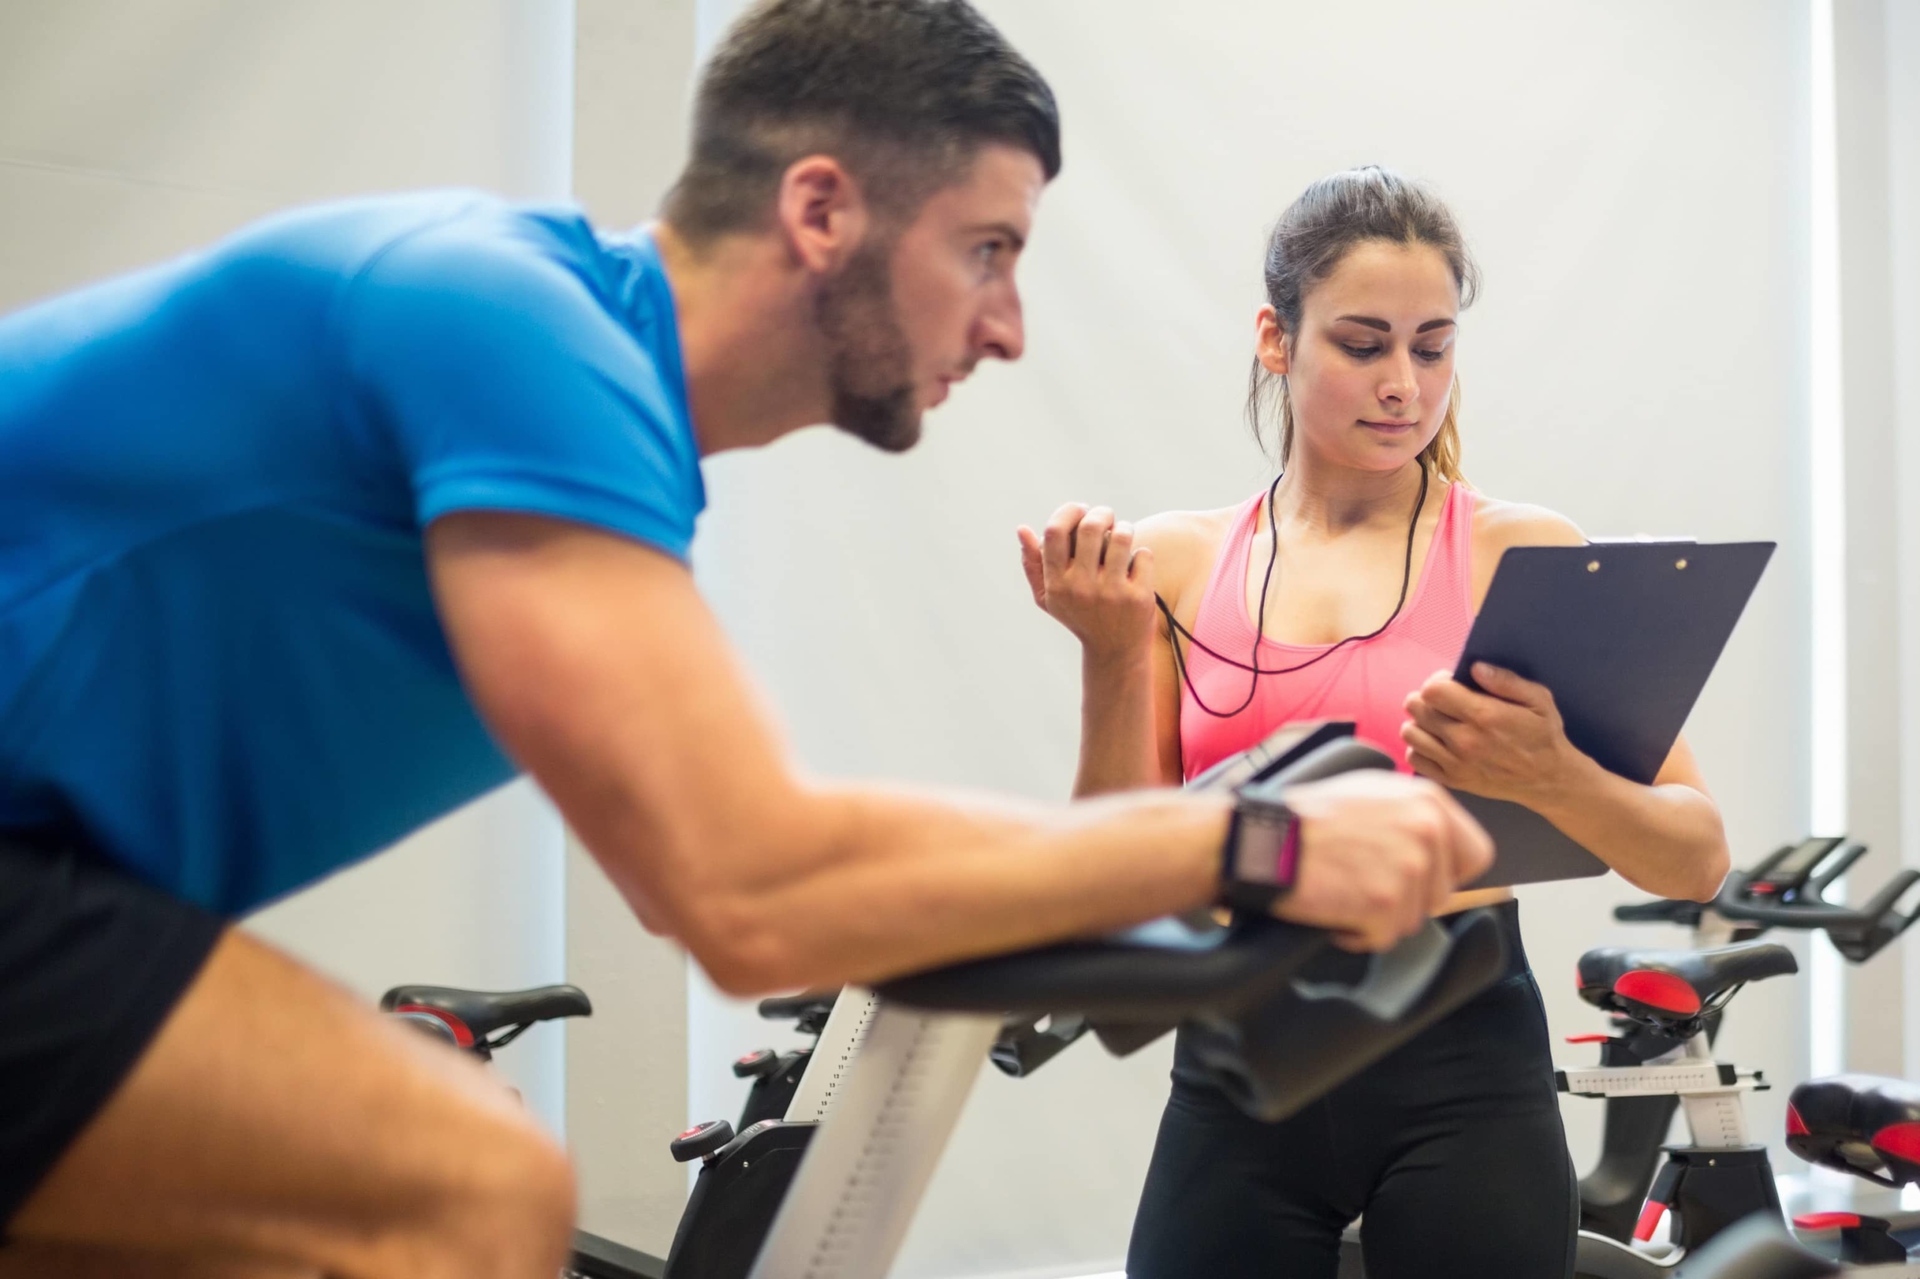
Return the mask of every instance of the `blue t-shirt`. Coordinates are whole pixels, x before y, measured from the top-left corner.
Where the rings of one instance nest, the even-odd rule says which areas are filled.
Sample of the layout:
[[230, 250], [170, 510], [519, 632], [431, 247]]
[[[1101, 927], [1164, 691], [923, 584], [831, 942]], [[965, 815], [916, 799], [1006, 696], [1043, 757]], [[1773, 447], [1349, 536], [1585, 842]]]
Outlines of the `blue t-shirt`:
[[0, 826], [67, 826], [150, 882], [222, 912], [239, 913], [368, 855], [514, 774], [463, 693], [427, 586], [422, 530], [441, 514], [472, 509], [530, 512], [598, 526], [684, 558], [704, 499], [669, 283], [649, 237], [601, 238], [575, 211], [525, 208], [458, 192], [353, 201], [276, 216], [204, 251], [0, 317]]

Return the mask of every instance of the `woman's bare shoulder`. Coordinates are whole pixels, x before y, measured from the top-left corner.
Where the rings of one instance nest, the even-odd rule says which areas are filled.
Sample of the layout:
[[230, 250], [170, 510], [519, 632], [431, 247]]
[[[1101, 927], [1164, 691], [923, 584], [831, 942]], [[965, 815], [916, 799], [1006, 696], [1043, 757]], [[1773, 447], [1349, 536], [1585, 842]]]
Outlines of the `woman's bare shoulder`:
[[1577, 525], [1563, 515], [1541, 506], [1498, 499], [1476, 493], [1473, 532], [1479, 550], [1497, 552], [1515, 546], [1564, 545], [1583, 545], [1588, 540]]
[[1203, 558], [1210, 562], [1213, 554], [1224, 539], [1238, 508], [1222, 508], [1208, 511], [1170, 511], [1149, 516], [1137, 522], [1136, 535], [1138, 543], [1153, 550], [1156, 560], [1165, 563], [1192, 558]]
[[1232, 524], [1237, 507], [1208, 511], [1171, 511], [1147, 517], [1136, 524], [1136, 543], [1152, 551], [1156, 585], [1178, 611], [1183, 608], [1182, 600], [1197, 599], [1211, 573], [1216, 558]]

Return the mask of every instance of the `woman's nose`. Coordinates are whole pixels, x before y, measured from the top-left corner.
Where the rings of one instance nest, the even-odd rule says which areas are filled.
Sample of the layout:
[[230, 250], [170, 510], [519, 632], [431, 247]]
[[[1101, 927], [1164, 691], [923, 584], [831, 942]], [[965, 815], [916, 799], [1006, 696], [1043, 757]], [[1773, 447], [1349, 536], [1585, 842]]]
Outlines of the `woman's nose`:
[[1392, 361], [1388, 368], [1386, 377], [1379, 388], [1378, 394], [1383, 401], [1410, 403], [1418, 399], [1419, 392], [1410, 357], [1403, 354]]

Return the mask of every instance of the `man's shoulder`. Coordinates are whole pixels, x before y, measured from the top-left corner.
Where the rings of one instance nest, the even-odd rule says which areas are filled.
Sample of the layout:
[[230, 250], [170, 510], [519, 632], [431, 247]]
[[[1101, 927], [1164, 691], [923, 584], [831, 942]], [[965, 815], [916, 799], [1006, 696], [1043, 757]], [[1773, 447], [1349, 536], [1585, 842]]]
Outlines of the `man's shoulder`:
[[512, 342], [528, 352], [547, 350], [600, 370], [648, 368], [670, 378], [678, 377], [679, 348], [670, 290], [652, 243], [646, 236], [602, 237], [579, 209], [563, 205], [510, 204], [487, 196], [411, 205], [402, 211], [413, 220], [374, 252], [348, 284], [338, 313], [351, 350], [364, 348], [357, 331], [438, 333], [450, 341], [485, 336], [494, 342]]

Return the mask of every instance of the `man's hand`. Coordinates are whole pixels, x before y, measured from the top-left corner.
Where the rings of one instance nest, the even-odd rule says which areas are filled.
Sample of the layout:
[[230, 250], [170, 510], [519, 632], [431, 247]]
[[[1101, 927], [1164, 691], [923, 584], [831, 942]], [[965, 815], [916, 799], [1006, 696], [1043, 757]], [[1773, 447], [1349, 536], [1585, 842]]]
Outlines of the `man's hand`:
[[1364, 770], [1287, 788], [1282, 797], [1300, 820], [1300, 853], [1294, 888], [1275, 908], [1282, 919], [1336, 931], [1340, 945], [1353, 950], [1383, 950], [1419, 929], [1463, 883], [1471, 881], [1491, 866], [1494, 849], [1488, 834], [1441, 788], [1431, 782], [1379, 770]]

